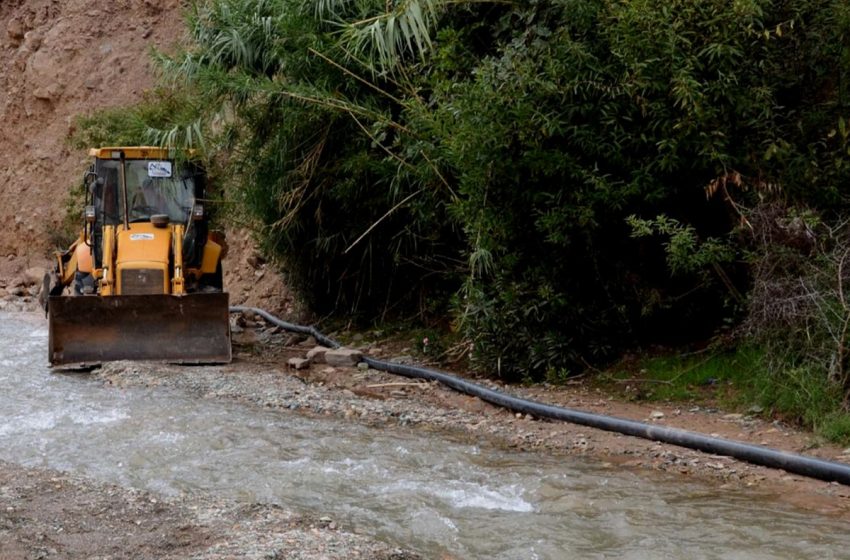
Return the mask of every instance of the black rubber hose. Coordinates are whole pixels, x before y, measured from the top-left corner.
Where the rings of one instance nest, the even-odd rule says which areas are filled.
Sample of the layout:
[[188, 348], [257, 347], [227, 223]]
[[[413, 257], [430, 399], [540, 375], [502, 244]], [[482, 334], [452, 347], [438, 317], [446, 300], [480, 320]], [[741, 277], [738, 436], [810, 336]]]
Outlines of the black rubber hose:
[[[545, 404], [512, 396], [476, 384], [446, 373], [421, 367], [382, 361], [364, 355], [363, 360], [374, 369], [406, 377], [436, 381], [450, 388], [513, 411], [530, 414], [536, 417], [554, 419], [698, 450], [712, 454], [728, 456], [751, 463], [768, 467], [782, 469], [788, 472], [822, 480], [850, 485], [850, 465], [828, 461], [741, 442], [712, 437], [689, 431]], [[231, 312], [253, 312], [271, 323], [285, 330], [313, 336], [321, 345], [331, 348], [339, 348], [340, 344], [324, 335], [314, 328], [287, 323], [260, 309], [239, 306], [231, 308]]]

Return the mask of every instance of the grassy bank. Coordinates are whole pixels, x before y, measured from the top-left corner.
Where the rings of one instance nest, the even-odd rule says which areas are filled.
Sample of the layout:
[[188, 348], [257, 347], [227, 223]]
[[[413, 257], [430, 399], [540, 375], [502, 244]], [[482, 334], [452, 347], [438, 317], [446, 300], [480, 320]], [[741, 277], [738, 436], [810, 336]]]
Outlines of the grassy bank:
[[693, 353], [631, 356], [593, 377], [592, 383], [608, 392], [630, 400], [679, 402], [703, 406], [716, 406], [723, 409], [742, 412], [805, 426], [828, 440], [845, 444], [850, 443], [850, 416], [844, 407], [840, 389], [830, 384], [823, 376], [792, 365], [781, 371], [767, 367], [765, 351], [752, 347], [741, 347], [734, 350], [707, 350]]

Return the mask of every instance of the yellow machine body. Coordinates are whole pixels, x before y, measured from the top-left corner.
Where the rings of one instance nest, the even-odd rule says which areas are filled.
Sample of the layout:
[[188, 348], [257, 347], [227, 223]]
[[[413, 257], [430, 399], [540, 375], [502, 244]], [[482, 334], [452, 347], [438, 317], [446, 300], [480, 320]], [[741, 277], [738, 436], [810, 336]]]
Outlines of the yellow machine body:
[[87, 222], [81, 234], [68, 250], [57, 254], [57, 269], [45, 278], [46, 303], [49, 319], [49, 360], [52, 365], [75, 366], [125, 359], [196, 363], [230, 362], [231, 356], [228, 296], [221, 284], [221, 260], [224, 255], [223, 236], [208, 232], [203, 205], [205, 176], [199, 166], [184, 167], [165, 149], [149, 147], [121, 147], [90, 150], [95, 162], [86, 176], [88, 193], [86, 210]]

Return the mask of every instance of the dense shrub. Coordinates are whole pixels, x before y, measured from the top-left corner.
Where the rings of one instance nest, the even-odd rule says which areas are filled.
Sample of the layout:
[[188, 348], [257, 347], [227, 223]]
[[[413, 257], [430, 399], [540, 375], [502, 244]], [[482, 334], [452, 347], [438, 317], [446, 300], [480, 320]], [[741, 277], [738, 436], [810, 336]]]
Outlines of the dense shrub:
[[268, 254], [278, 258], [318, 312], [358, 313], [365, 318], [413, 312], [436, 318], [452, 309], [479, 367], [508, 376], [572, 371], [602, 362], [636, 344], [685, 342], [711, 336], [726, 318], [745, 311], [748, 275], [747, 208], [764, 199], [787, 205], [807, 204], [825, 213], [842, 214], [850, 172], [846, 115], [850, 69], [850, 7], [838, 0], [531, 0], [515, 3], [351, 0], [210, 0], [194, 4], [189, 21], [192, 42], [184, 54], [160, 58], [167, 86], [183, 92], [190, 109], [168, 113], [174, 122], [151, 124], [148, 131], [164, 142], [204, 141], [235, 198], [250, 212]]
[[[620, 2], [531, 2], [504, 15], [495, 29], [493, 54], [481, 58], [470, 75], [462, 65], [457, 75], [436, 73], [431, 114], [442, 151], [457, 177], [460, 196], [453, 207], [466, 232], [471, 265], [460, 308], [482, 364], [527, 372], [597, 362], [634, 343], [706, 336], [743, 302], [739, 289], [747, 287], [739, 266], [729, 265], [730, 250], [712, 253], [700, 249], [704, 241], [733, 232], [742, 217], [740, 205], [758, 196], [792, 198], [836, 206], [847, 179], [846, 132], [830, 139], [831, 131], [840, 123], [842, 91], [835, 86], [846, 72], [846, 8], [830, 2], [644, 1]], [[678, 255], [701, 266], [680, 267], [678, 277], [668, 275], [650, 237], [632, 241], [624, 220], [631, 214], [653, 219], [668, 214], [690, 233], [691, 253]], [[463, 50], [447, 41], [439, 47], [450, 52]]]

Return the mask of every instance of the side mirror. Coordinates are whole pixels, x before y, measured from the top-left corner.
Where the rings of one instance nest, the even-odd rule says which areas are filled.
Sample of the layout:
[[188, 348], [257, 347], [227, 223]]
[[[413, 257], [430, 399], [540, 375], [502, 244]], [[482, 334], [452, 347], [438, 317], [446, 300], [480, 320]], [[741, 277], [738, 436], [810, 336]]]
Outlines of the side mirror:
[[91, 205], [87, 205], [85, 208], [85, 219], [86, 223], [90, 224], [94, 224], [96, 220], [96, 211], [95, 206]]
[[192, 221], [198, 221], [203, 220], [205, 216], [203, 204], [195, 204], [192, 209]]

